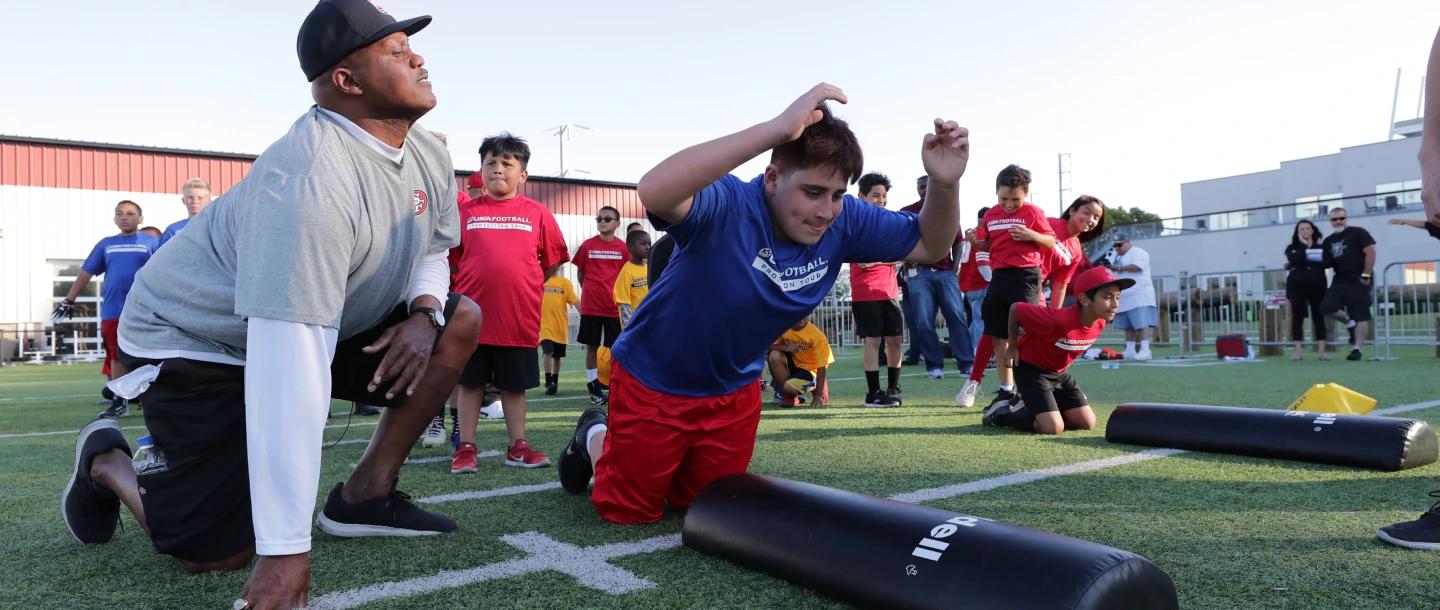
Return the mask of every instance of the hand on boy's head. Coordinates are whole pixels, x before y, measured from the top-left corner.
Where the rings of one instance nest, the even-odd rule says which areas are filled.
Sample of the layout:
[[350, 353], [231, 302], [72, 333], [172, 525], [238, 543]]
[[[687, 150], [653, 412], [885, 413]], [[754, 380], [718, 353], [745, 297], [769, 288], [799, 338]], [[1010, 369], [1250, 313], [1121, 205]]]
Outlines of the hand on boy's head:
[[959, 126], [956, 122], [937, 118], [934, 122], [934, 132], [925, 134], [922, 147], [922, 162], [931, 181], [945, 184], [958, 182], [966, 170], [970, 150], [969, 133], [967, 128]]
[[843, 104], [848, 103], [848, 99], [840, 88], [826, 83], [820, 83], [794, 101], [784, 112], [772, 121], [780, 129], [781, 144], [797, 140], [806, 128], [818, 122], [824, 117], [820, 109], [825, 102], [833, 100]]

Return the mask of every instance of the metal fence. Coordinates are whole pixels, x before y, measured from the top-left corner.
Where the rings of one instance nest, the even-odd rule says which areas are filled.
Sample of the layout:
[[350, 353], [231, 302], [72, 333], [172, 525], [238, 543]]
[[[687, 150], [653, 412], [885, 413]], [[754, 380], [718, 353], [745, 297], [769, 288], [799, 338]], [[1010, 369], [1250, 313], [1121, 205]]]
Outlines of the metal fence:
[[1392, 357], [1391, 346], [1396, 345], [1435, 345], [1440, 356], [1440, 280], [1437, 276], [1440, 259], [1395, 262], [1388, 264], [1380, 274], [1376, 299], [1377, 341], [1383, 341], [1385, 358]]

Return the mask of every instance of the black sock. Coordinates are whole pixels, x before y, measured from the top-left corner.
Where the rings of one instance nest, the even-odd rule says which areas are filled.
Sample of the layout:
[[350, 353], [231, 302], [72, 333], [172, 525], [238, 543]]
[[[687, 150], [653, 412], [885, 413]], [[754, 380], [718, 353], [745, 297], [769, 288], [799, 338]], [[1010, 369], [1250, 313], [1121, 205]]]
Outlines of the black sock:
[[888, 387], [892, 389], [899, 387], [899, 382], [901, 371], [901, 367], [887, 367], [888, 373]]
[[879, 370], [869, 371], [868, 369], [865, 373], [866, 380], [871, 393], [879, 391]]

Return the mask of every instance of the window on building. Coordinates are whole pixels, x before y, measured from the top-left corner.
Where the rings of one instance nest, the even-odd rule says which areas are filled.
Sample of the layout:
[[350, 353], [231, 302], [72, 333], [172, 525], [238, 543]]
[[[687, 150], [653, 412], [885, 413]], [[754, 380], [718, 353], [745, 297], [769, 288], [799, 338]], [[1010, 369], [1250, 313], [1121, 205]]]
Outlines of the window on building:
[[1320, 207], [1318, 203], [1319, 197], [1315, 196], [1309, 196], [1296, 198], [1294, 207], [1296, 220], [1303, 219], [1312, 219], [1320, 215]]
[[1436, 283], [1437, 273], [1436, 263], [1431, 262], [1427, 263], [1411, 263], [1403, 265], [1404, 279], [1403, 281], [1405, 285], [1427, 285]]
[[[57, 350], [61, 354], [90, 354], [103, 351], [103, 344], [100, 335], [100, 307], [103, 276], [91, 278], [85, 289], [77, 296], [72, 317], [58, 325], [61, 347]], [[83, 261], [78, 259], [48, 259], [48, 263], [52, 266], [52, 303], [56, 305], [67, 295], [80, 271]]]
[[1421, 180], [1411, 180], [1409, 181], [1385, 183], [1376, 185], [1376, 190], [1379, 206], [1389, 210], [1412, 205], [1420, 204], [1420, 196]]

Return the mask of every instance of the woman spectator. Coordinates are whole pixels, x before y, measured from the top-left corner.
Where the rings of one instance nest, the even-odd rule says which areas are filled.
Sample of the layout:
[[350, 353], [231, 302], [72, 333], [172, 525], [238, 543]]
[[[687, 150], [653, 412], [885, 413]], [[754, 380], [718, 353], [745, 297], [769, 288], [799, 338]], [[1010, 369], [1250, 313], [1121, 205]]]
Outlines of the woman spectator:
[[1320, 360], [1327, 360], [1325, 326], [1325, 319], [1321, 312], [1321, 304], [1326, 292], [1326, 275], [1323, 265], [1322, 236], [1318, 228], [1308, 220], [1300, 220], [1295, 226], [1290, 244], [1284, 249], [1287, 260], [1285, 268], [1289, 270], [1286, 282], [1286, 294], [1291, 307], [1291, 332], [1294, 350], [1292, 360], [1301, 360], [1303, 347], [1303, 324], [1308, 312]]

